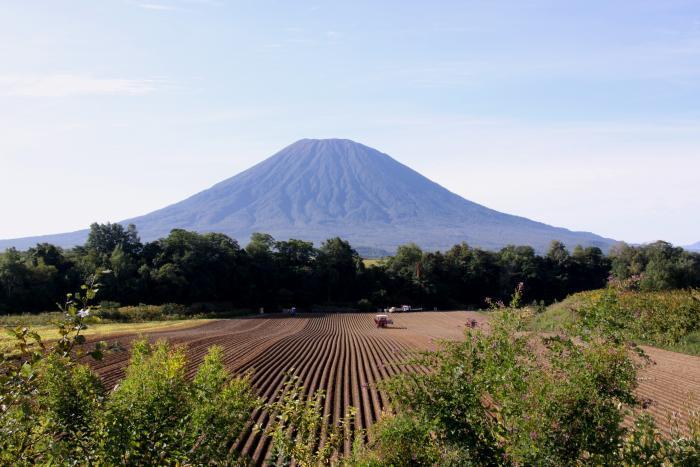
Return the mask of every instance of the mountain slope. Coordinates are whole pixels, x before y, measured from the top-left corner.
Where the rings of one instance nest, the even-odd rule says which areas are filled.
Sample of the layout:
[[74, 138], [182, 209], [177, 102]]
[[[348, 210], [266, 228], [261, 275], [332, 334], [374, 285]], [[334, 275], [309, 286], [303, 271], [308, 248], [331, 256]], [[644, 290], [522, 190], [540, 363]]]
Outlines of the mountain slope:
[[[136, 224], [143, 240], [152, 240], [168, 234], [172, 228], [182, 228], [204, 232], [212, 231], [225, 233], [245, 243], [253, 231], [267, 232], [280, 239], [293, 237], [319, 242], [331, 236], [342, 236], [355, 245], [393, 250], [398, 245], [413, 241], [426, 248], [447, 248], [461, 241], [487, 248], [498, 248], [508, 244], [530, 244], [540, 251], [544, 250], [552, 239], [559, 239], [571, 247], [577, 244], [594, 245], [606, 249], [613, 241], [590, 233], [575, 232], [495, 211], [467, 200], [447, 190], [386, 155], [366, 146], [347, 140], [307, 140], [296, 142], [255, 166], [183, 201], [145, 215], [122, 222]], [[76, 233], [45, 236], [40, 239], [67, 246], [85, 239], [85, 230]], [[23, 247], [36, 243], [38, 237], [0, 242], [0, 248], [12, 245]]]
[[696, 251], [700, 252], [700, 241], [684, 247], [686, 250], [695, 251]]

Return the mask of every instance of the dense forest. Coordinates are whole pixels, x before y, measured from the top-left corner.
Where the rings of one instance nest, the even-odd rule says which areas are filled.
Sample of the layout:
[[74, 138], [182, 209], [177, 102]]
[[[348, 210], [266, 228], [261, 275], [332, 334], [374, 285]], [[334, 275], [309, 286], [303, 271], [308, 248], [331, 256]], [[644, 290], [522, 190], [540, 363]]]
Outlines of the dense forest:
[[254, 233], [245, 249], [227, 235], [215, 233], [202, 234], [176, 229], [163, 239], [143, 244], [135, 227], [109, 224], [92, 224], [88, 240], [84, 245], [65, 250], [50, 244], [39, 244], [23, 252], [10, 248], [0, 255], [0, 313], [32, 312], [51, 310], [66, 291], [74, 290], [98, 269], [112, 271], [102, 278], [101, 299], [125, 304], [216, 303], [235, 308], [264, 308], [271, 310], [292, 306], [308, 308], [314, 305], [368, 309], [404, 303], [431, 308], [483, 307], [485, 298], [505, 299], [519, 282], [525, 283], [525, 300], [550, 303], [574, 292], [603, 287], [611, 276], [622, 280], [634, 277], [642, 289], [654, 290], [700, 286], [700, 254], [688, 252], [663, 241], [641, 246], [617, 245], [605, 256], [600, 249], [577, 246], [570, 252], [561, 242], [553, 241], [546, 255], [539, 255], [529, 246], [509, 246], [497, 251], [487, 251], [461, 243], [444, 252], [423, 251], [415, 244], [401, 245], [394, 256], [368, 266], [349, 243], [339, 238], [328, 239], [317, 248], [310, 242], [295, 239], [280, 241], [265, 233]]

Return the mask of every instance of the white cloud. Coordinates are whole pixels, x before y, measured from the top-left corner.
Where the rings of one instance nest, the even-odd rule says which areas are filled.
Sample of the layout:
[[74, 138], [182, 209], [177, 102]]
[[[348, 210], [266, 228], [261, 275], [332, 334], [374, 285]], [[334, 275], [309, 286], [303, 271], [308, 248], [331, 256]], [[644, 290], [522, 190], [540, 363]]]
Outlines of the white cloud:
[[157, 80], [114, 78], [99, 78], [89, 75], [63, 73], [57, 74], [37, 75], [0, 75], [0, 95], [11, 96], [44, 97], [61, 97], [81, 95], [142, 95], [154, 91], [162, 82]]

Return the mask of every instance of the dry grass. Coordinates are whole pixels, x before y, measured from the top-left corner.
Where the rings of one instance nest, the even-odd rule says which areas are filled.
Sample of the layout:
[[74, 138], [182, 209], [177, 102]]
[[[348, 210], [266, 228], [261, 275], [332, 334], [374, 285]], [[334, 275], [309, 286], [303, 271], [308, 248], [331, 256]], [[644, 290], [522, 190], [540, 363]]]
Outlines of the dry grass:
[[[192, 319], [190, 320], [180, 320], [154, 321], [135, 323], [105, 323], [91, 324], [81, 333], [88, 337], [98, 338], [105, 335], [114, 336], [128, 334], [137, 334], [143, 332], [147, 332], [183, 329], [204, 324], [214, 320], [206, 319]], [[30, 326], [33, 330], [37, 331], [44, 341], [49, 341], [60, 337], [55, 325], [43, 324], [42, 325]], [[13, 338], [7, 331], [0, 335], [0, 352], [10, 352], [13, 347]], [[9, 326], [3, 326], [4, 330]]]
[[369, 259], [363, 259], [364, 266], [367, 267], [379, 266], [385, 263], [387, 259], [385, 258], [373, 258]]

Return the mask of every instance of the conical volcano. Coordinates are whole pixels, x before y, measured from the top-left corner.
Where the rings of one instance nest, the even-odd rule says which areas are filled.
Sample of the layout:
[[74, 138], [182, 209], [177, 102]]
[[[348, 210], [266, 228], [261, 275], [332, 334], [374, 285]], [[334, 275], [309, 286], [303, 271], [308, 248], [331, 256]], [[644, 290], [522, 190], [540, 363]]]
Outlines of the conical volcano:
[[[614, 241], [586, 232], [574, 232], [493, 210], [460, 197], [385, 154], [364, 145], [345, 139], [303, 139], [288, 146], [264, 161], [185, 200], [145, 215], [122, 221], [135, 224], [143, 240], [151, 240], [167, 235], [172, 228], [180, 228], [202, 232], [222, 232], [245, 243], [252, 232], [266, 232], [279, 239], [296, 238], [318, 242], [333, 236], [344, 237], [355, 246], [377, 248], [393, 251], [400, 244], [414, 242], [427, 249], [444, 249], [463, 241], [475, 246], [493, 249], [509, 244], [530, 245], [542, 252], [554, 238], [572, 247], [578, 244], [606, 249]], [[80, 243], [86, 238], [86, 231], [0, 242], [0, 246], [30, 246], [38, 241], [47, 241], [65, 246]]]

